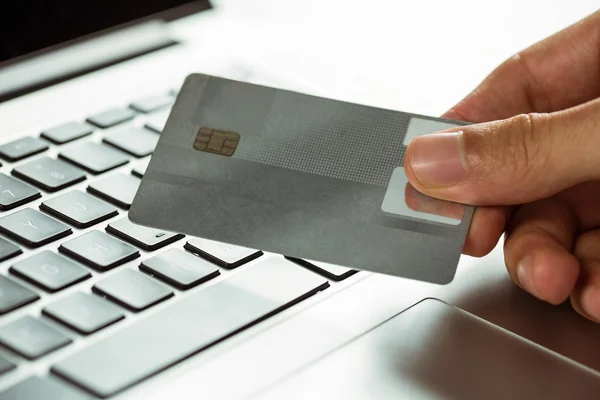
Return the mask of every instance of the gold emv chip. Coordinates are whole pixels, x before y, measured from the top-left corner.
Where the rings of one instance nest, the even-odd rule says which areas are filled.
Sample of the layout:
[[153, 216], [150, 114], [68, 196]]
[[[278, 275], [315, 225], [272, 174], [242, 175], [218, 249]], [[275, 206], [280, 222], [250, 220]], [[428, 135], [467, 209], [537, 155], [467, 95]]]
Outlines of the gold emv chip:
[[210, 128], [206, 127], [201, 127], [199, 130], [194, 143], [193, 148], [200, 151], [208, 152], [220, 155], [229, 156], [233, 155], [240, 139], [240, 135], [236, 132]]

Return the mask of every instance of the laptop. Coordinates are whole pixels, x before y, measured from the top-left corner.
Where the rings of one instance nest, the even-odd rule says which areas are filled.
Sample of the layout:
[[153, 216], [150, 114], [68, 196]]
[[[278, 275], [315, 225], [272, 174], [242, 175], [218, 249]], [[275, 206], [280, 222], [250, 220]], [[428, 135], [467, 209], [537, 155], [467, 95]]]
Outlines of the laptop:
[[600, 390], [600, 327], [576, 315], [567, 304], [553, 308], [520, 291], [510, 280], [504, 268], [501, 245], [484, 259], [462, 258], [455, 280], [447, 285], [434, 285], [247, 249], [132, 224], [126, 215], [180, 86], [187, 75], [198, 72], [311, 93], [310, 85], [244, 57], [235, 58], [236, 31], [227, 39], [228, 30], [242, 24], [206, 1], [121, 1], [116, 4], [97, 1], [56, 3], [9, 1], [2, 4], [8, 32], [0, 40], [0, 127], [0, 360], [0, 399], [279, 399], [332, 398], [354, 399], [539, 398], [596, 398]]

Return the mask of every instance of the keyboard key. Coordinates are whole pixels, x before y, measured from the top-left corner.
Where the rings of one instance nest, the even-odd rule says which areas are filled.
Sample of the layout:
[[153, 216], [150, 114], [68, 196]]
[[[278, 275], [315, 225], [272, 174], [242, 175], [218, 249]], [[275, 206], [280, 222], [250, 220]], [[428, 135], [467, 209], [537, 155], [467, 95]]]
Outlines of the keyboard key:
[[98, 331], [116, 322], [125, 318], [124, 313], [116, 306], [111, 303], [96, 296], [80, 292], [76, 292], [55, 302], [43, 309], [43, 313], [48, 316], [83, 334], [90, 334]]
[[55, 292], [82, 281], [91, 277], [91, 274], [87, 270], [68, 259], [47, 249], [24, 260], [18, 262], [10, 267], [10, 272], [50, 292]]
[[199, 238], [195, 238], [188, 241], [184, 247], [188, 250], [224, 268], [230, 269], [235, 268], [261, 256], [264, 253], [261, 251], [214, 241]]
[[85, 395], [77, 390], [58, 380], [50, 377], [46, 378], [42, 378], [37, 376], [32, 376], [12, 386], [0, 394], [0, 400], [34, 400], [38, 399], [51, 400], [91, 400], [89, 396]]
[[159, 136], [155, 133], [143, 128], [131, 127], [126, 129], [123, 129], [106, 136], [103, 140], [106, 143], [130, 154], [137, 157], [144, 157], [152, 154], [158, 142]]
[[191, 288], [216, 277], [220, 274], [219, 270], [212, 264], [200, 258], [190, 254], [180, 249], [170, 249], [158, 255], [142, 262], [139, 269], [161, 280], [174, 286], [179, 289], [185, 290]]
[[345, 279], [353, 275], [359, 271], [353, 270], [348, 268], [332, 264], [324, 263], [310, 260], [310, 261], [297, 258], [289, 257], [285, 257], [290, 260], [300, 265], [326, 277], [329, 279], [336, 281], [340, 281]]
[[169, 116], [170, 110], [164, 112], [158, 113], [148, 118], [146, 123], [145, 128], [149, 129], [155, 132], [160, 133], [163, 131]]
[[106, 227], [106, 231], [120, 238], [145, 250], [150, 251], [156, 250], [176, 241], [182, 239], [184, 235], [134, 224], [125, 217], [113, 222], [112, 222]]
[[165, 285], [139, 272], [129, 269], [125, 269], [97, 283], [92, 289], [95, 292], [102, 295], [115, 302], [133, 311], [141, 311], [150, 307], [164, 300], [173, 296], [172, 290]]
[[44, 201], [40, 206], [41, 209], [79, 228], [86, 228], [119, 214], [116, 208], [93, 196], [78, 190], [73, 190], [57, 197]]
[[0, 276], [0, 314], [4, 314], [17, 308], [38, 300], [40, 297], [36, 293], [13, 281], [1, 275]]
[[72, 342], [70, 338], [44, 322], [30, 316], [24, 316], [0, 327], [0, 343], [23, 356], [29, 359], [36, 359], [57, 349], [63, 347]]
[[99, 174], [118, 167], [125, 164], [129, 161], [128, 157], [122, 153], [110, 147], [91, 142], [87, 142], [75, 147], [68, 148], [59, 154], [59, 158], [66, 160], [85, 170], [94, 174]]
[[153, 96], [137, 100], [130, 104], [130, 108], [141, 113], [149, 113], [168, 106], [172, 104], [174, 101], [173, 97], [168, 95], [164, 95], [160, 96]]
[[141, 181], [137, 178], [131, 175], [127, 175], [119, 173], [103, 179], [96, 181], [90, 184], [87, 190], [91, 193], [100, 197], [122, 208], [126, 209], [130, 208]]
[[75, 122], [70, 122], [46, 130], [41, 133], [41, 137], [50, 141], [56, 144], [63, 144], [90, 135], [94, 129], [92, 126], [85, 123]]
[[[0, 375], [2, 375], [16, 368], [16, 365], [10, 361], [0, 356]], [[0, 400], [2, 399], [2, 395], [0, 393]]]
[[105, 271], [132, 260], [139, 257], [139, 251], [133, 247], [100, 231], [92, 230], [78, 237], [64, 243], [59, 248], [60, 251], [101, 271]]
[[56, 240], [71, 234], [72, 232], [71, 228], [66, 225], [31, 208], [26, 208], [21, 210], [0, 219], [0, 231], [26, 245], [30, 247], [38, 247]]
[[85, 173], [78, 168], [74, 167], [63, 161], [54, 159], [47, 157], [43, 157], [12, 169], [12, 174], [41, 188], [49, 192], [57, 191], [87, 179]]
[[148, 159], [143, 161], [132, 169], [132, 174], [140, 178], [143, 178], [150, 161], [150, 159]]
[[[225, 338], [305, 299], [328, 287], [325, 279], [280, 257], [271, 257], [216, 284], [194, 293], [145, 318], [141, 319], [59, 362], [52, 368], [53, 372], [73, 381], [101, 397], [113, 395]], [[197, 328], [201, 320], [203, 329]]]
[[30, 186], [4, 174], [0, 174], [0, 210], [6, 211], [41, 197], [40, 191]]
[[33, 137], [23, 137], [25, 138], [18, 139], [0, 146], [0, 156], [6, 160], [11, 161], [15, 161], [43, 152], [49, 148], [47, 142]]
[[130, 120], [135, 117], [135, 111], [128, 109], [115, 108], [99, 113], [88, 118], [86, 121], [101, 128], [108, 128], [116, 125]]
[[16, 256], [22, 253], [22, 250], [17, 246], [7, 240], [3, 238], [0, 238], [0, 261], [3, 261]]

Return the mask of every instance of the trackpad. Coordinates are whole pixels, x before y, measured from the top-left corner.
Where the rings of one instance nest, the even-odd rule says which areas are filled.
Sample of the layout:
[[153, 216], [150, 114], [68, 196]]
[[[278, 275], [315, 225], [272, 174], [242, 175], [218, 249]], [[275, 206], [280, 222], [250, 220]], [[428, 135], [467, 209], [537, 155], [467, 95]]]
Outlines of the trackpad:
[[600, 392], [600, 379], [594, 374], [576, 364], [438, 300], [426, 299], [279, 383], [260, 395], [261, 399], [295, 399], [318, 398], [353, 399], [564, 399], [597, 399]]

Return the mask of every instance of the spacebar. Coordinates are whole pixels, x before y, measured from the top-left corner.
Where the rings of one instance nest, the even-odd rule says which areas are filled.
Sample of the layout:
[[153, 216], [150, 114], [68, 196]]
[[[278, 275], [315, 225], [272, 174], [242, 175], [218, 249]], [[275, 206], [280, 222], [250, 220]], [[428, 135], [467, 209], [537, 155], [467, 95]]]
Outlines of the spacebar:
[[328, 287], [325, 279], [278, 256], [273, 256], [212, 286], [199, 291], [144, 319], [140, 320], [104, 339], [54, 365], [51, 371], [103, 398], [113, 395], [219, 341]]

